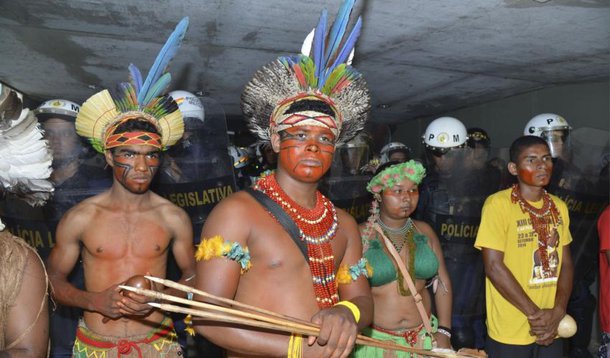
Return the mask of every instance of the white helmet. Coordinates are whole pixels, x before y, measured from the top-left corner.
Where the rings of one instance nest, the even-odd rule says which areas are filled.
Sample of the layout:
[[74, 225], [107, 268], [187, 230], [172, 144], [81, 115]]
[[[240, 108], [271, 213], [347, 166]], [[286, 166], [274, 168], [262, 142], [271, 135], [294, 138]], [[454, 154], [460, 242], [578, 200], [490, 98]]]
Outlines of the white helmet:
[[467, 130], [463, 123], [457, 119], [452, 117], [440, 117], [431, 122], [426, 129], [422, 138], [426, 148], [439, 149], [446, 149], [463, 147], [466, 143], [468, 138]]
[[395, 151], [401, 151], [405, 152], [408, 156], [410, 156], [411, 150], [409, 147], [404, 144], [400, 142], [391, 142], [387, 144], [381, 149], [380, 154], [381, 155], [380, 160], [381, 164], [383, 164], [389, 161], [390, 157], [390, 153], [394, 152]]
[[228, 147], [228, 152], [231, 158], [235, 169], [239, 169], [247, 165], [250, 158], [249, 159], [248, 149], [232, 145]]
[[529, 120], [524, 129], [524, 135], [532, 135], [540, 137], [543, 137], [543, 132], [555, 130], [569, 130], [573, 129], [569, 125], [567, 121], [561, 116], [556, 114], [550, 113], [544, 113], [535, 116]]
[[39, 121], [43, 121], [47, 120], [51, 118], [58, 118], [71, 121], [75, 121], [80, 109], [80, 106], [73, 102], [67, 100], [61, 99], [53, 99], [45, 102], [40, 105], [34, 112]]
[[567, 151], [570, 146], [569, 135], [570, 130], [572, 129], [566, 120], [562, 116], [551, 113], [544, 113], [535, 116], [527, 123], [524, 129], [524, 135], [530, 135], [537, 136], [544, 139], [548, 143], [552, 158], [562, 157], [567, 155]]
[[182, 114], [185, 120], [185, 124], [188, 128], [189, 119], [194, 120], [198, 120], [202, 123], [198, 123], [198, 125], [203, 124], [205, 116], [204, 107], [200, 99], [194, 94], [186, 91], [180, 90], [176, 90], [169, 93], [170, 96], [175, 100], [178, 105], [179, 109]]

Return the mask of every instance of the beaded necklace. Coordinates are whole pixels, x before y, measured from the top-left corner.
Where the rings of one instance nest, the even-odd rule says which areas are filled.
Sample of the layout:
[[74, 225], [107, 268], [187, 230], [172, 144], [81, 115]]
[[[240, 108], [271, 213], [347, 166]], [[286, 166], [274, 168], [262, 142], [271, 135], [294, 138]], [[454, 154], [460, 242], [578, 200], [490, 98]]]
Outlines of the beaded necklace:
[[[414, 276], [415, 256], [416, 250], [414, 238], [414, 225], [412, 219], [408, 218], [406, 223], [400, 228], [396, 229], [389, 227], [378, 217], [377, 221], [384, 234], [392, 244], [398, 253], [400, 253], [406, 242], [408, 251], [408, 272], [411, 278], [416, 277]], [[404, 287], [404, 278], [400, 270], [396, 270], [398, 277], [398, 291], [401, 296], [411, 296], [411, 291]]]
[[382, 229], [386, 235], [390, 240], [398, 253], [400, 253], [405, 243], [408, 242], [409, 236], [412, 240], [413, 234], [412, 236], [413, 223], [411, 219], [412, 218], [408, 218], [404, 225], [399, 228], [392, 228], [388, 226], [378, 217], [377, 222]]
[[334, 204], [318, 191], [316, 193], [316, 206], [312, 209], [306, 209], [299, 205], [287, 195], [277, 182], [275, 174], [271, 174], [258, 180], [254, 188], [264, 193], [281, 206], [297, 225], [299, 229], [301, 239], [306, 241], [308, 251], [310, 271], [312, 275], [313, 285], [317, 303], [320, 308], [329, 308], [339, 301], [336, 282], [334, 257], [330, 241], [335, 237], [338, 221]]
[[[543, 278], [550, 277], [551, 273], [549, 265], [548, 251], [555, 249], [548, 247], [549, 240], [555, 235], [557, 235], [557, 227], [563, 222], [555, 204], [550, 197], [546, 190], [543, 189], [542, 199], [544, 204], [539, 209], [534, 207], [525, 200], [522, 195], [517, 184], [514, 184], [511, 193], [511, 199], [512, 203], [518, 203], [523, 213], [528, 213], [531, 221], [532, 227], [538, 236], [538, 242], [540, 259], [542, 266], [542, 274]], [[552, 226], [549, 228], [549, 223]]]

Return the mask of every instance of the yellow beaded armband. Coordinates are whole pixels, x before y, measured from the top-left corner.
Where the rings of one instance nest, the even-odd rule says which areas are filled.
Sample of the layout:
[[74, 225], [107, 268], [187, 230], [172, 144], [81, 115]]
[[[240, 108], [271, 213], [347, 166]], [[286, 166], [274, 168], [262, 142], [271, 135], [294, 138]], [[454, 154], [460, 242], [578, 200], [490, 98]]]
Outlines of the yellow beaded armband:
[[298, 335], [292, 334], [289, 341], [288, 349], [287, 354], [287, 358], [302, 358], [303, 352], [302, 342], [303, 338], [301, 335]]
[[358, 307], [353, 303], [349, 301], [339, 301], [339, 302], [335, 304], [335, 306], [339, 306], [339, 305], [347, 307], [352, 313], [357, 324], [359, 322], [360, 316], [360, 311]]
[[240, 264], [242, 274], [249, 270], [251, 266], [249, 251], [247, 247], [243, 248], [239, 243], [235, 242], [225, 241], [219, 234], [209, 239], [203, 239], [199, 245], [195, 254], [196, 261], [209, 260], [216, 257], [225, 257]]
[[338, 284], [348, 284], [352, 282], [357, 280], [359, 276], [363, 276], [367, 278], [372, 277], [373, 273], [373, 270], [366, 259], [367, 258], [361, 258], [357, 264], [350, 266], [344, 265], [346, 264], [340, 266], [336, 276]]

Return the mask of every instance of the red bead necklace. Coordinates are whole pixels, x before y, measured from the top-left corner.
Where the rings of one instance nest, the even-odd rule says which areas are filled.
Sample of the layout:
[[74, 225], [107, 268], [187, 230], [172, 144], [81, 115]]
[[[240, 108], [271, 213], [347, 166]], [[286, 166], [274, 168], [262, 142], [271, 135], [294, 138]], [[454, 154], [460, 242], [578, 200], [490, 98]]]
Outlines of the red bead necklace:
[[278, 184], [274, 173], [258, 180], [254, 187], [257, 190], [261, 191], [281, 206], [297, 225], [300, 230], [300, 239], [306, 241], [308, 251], [310, 271], [312, 275], [314, 291], [316, 296], [317, 303], [320, 308], [326, 308], [331, 307], [339, 301], [336, 282], [334, 257], [330, 241], [334, 238], [338, 224], [336, 212], [334, 204], [318, 191], [316, 193], [316, 206], [312, 209], [304, 208], [291, 199]]
[[[542, 268], [542, 278], [547, 278], [551, 276], [551, 271], [549, 268], [549, 259], [548, 255], [549, 251], [549, 241], [554, 235], [558, 235], [557, 228], [562, 222], [561, 217], [555, 204], [548, 193], [543, 189], [542, 199], [544, 204], [539, 209], [534, 207], [525, 200], [522, 195], [517, 184], [514, 184], [511, 193], [511, 199], [512, 203], [518, 203], [523, 213], [528, 213], [530, 217], [531, 223], [534, 230], [538, 236], [538, 242], [540, 257]], [[557, 239], [556, 245], [560, 244]]]

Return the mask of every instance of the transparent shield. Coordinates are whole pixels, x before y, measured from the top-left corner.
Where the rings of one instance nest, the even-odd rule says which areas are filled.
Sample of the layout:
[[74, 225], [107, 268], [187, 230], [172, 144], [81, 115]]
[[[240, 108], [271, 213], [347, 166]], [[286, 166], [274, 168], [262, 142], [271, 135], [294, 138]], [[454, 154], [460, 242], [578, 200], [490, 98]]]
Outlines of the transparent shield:
[[205, 121], [192, 122], [188, 119], [185, 120], [185, 132], [182, 139], [165, 153], [162, 166], [151, 189], [184, 209], [189, 215], [193, 224], [194, 241], [198, 242], [202, 227], [207, 216], [218, 202], [232, 193], [236, 190], [232, 162], [227, 150], [229, 143], [227, 132], [226, 117], [221, 105], [213, 99], [208, 97], [200, 97], [205, 109]]
[[366, 189], [366, 186], [371, 177], [369, 174], [364, 174], [361, 169], [369, 162], [369, 146], [368, 141], [369, 137], [367, 133], [362, 133], [350, 141], [340, 146], [336, 147], [332, 165], [330, 170], [323, 180], [320, 186], [320, 190], [338, 207], [348, 211], [359, 222], [363, 222], [368, 216], [368, 211], [372, 198]]
[[44, 133], [44, 137], [48, 140], [53, 156], [51, 180], [55, 188], [52, 198], [43, 206], [34, 208], [17, 199], [8, 197], [2, 203], [3, 219], [12, 233], [23, 238], [36, 248], [42, 257], [46, 258], [55, 243], [55, 229], [62, 216], [71, 208], [87, 198], [100, 193], [109, 188], [112, 183], [112, 173], [106, 166], [103, 155], [94, 151], [84, 139], [77, 135], [73, 121], [56, 118], [50, 118], [41, 123]]
[[[486, 198], [500, 188], [501, 172], [489, 163], [489, 159], [497, 154], [490, 150], [482, 153], [479, 148], [455, 148], [448, 151], [436, 151], [426, 149], [427, 174], [419, 188], [420, 194], [416, 217], [432, 226], [440, 241], [447, 268], [454, 290], [453, 300], [454, 304], [453, 314], [455, 327], [464, 326], [464, 322], [472, 322], [472, 320], [481, 320], [484, 313], [484, 273], [480, 251], [473, 247], [479, 227], [481, 211]], [[504, 165], [498, 157], [499, 165]]]
[[572, 131], [570, 135], [572, 144], [567, 160], [558, 159], [555, 163], [551, 182], [547, 188], [549, 192], [561, 198], [567, 205], [570, 216], [570, 231], [574, 239], [571, 245], [571, 250], [575, 266], [575, 280], [584, 278], [597, 270], [596, 264], [598, 239], [596, 227], [596, 221], [598, 216], [608, 203], [609, 194], [608, 165], [610, 132], [593, 128], [580, 128]]

